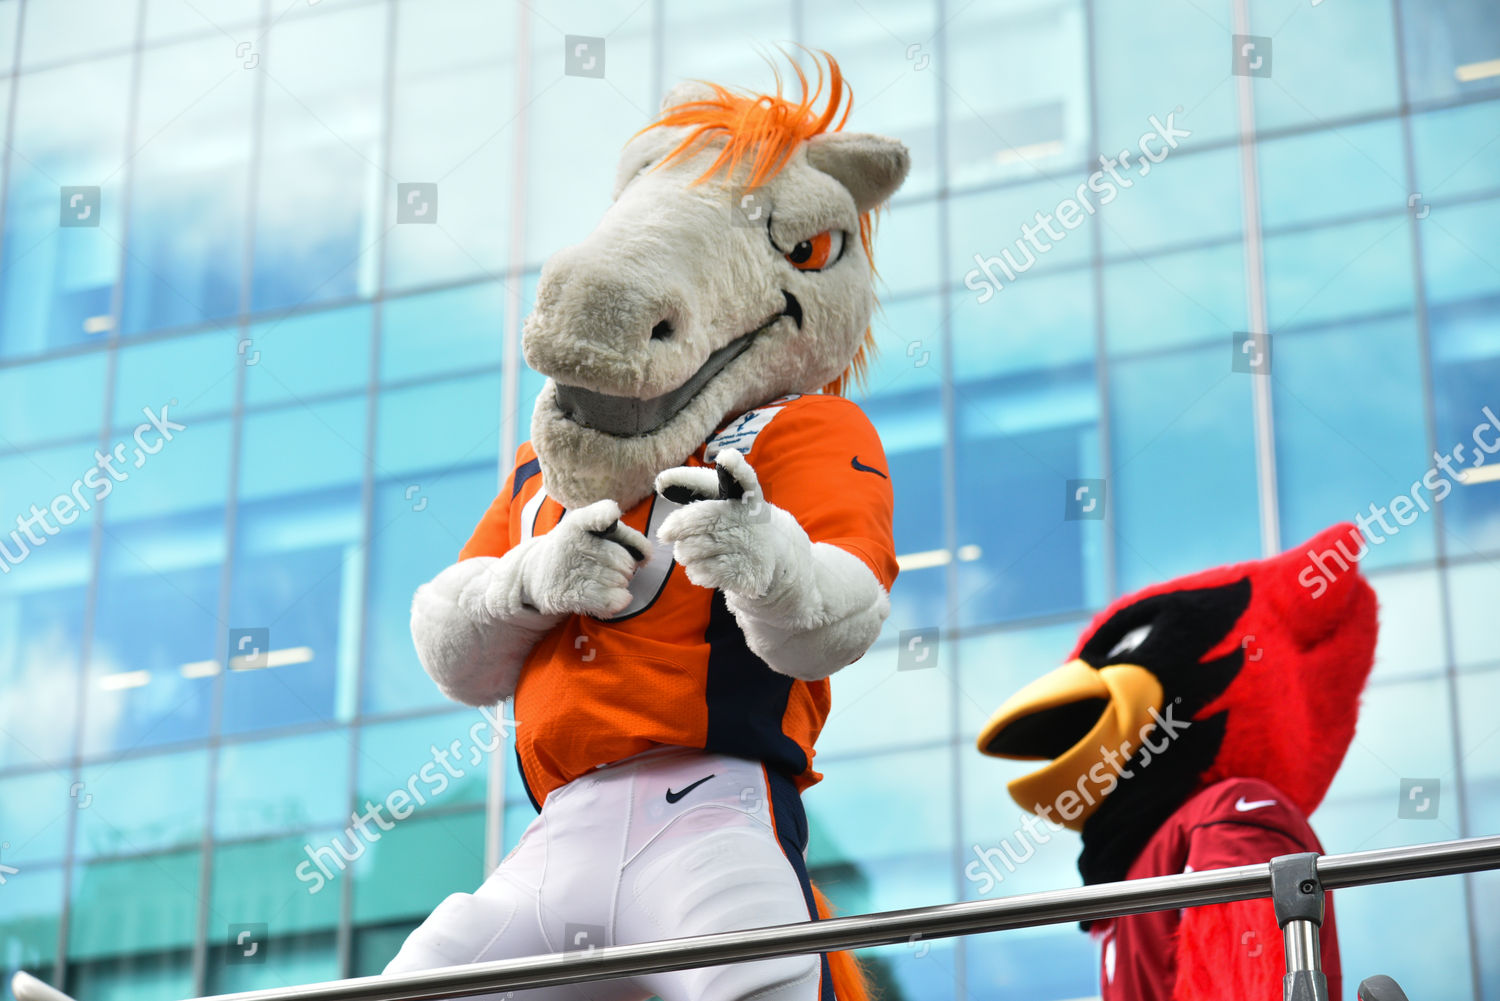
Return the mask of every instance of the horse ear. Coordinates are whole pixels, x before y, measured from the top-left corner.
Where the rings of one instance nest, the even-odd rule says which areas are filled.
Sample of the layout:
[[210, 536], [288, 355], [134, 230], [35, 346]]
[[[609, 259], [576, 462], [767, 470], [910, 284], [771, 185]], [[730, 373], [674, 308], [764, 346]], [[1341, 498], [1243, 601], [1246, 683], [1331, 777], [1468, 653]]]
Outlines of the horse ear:
[[691, 102], [711, 100], [716, 96], [715, 90], [702, 80], [683, 80], [674, 85], [666, 94], [661, 103], [660, 108], [663, 112], [675, 106]]
[[905, 145], [894, 139], [866, 133], [829, 132], [816, 135], [807, 140], [807, 157], [812, 166], [836, 179], [851, 192], [859, 212], [870, 211], [886, 201], [902, 184], [910, 168], [910, 155]]

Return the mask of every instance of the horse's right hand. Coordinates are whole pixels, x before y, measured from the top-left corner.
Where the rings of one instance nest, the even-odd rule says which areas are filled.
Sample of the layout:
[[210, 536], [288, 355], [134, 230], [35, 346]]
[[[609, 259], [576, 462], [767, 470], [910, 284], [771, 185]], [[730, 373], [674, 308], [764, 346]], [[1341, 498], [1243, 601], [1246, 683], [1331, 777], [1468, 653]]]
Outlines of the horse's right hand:
[[554, 529], [533, 539], [522, 559], [521, 576], [523, 602], [545, 614], [581, 614], [602, 618], [617, 614], [628, 606], [632, 597], [627, 587], [639, 567], [651, 556], [651, 544], [645, 536], [622, 523], [618, 504], [612, 500], [602, 500], [567, 513]]

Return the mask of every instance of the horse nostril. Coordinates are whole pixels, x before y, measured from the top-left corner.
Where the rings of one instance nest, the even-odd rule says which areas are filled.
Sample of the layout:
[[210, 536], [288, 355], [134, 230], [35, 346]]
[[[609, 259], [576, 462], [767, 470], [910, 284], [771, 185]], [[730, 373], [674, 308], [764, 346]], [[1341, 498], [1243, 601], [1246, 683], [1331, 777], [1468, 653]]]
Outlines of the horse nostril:
[[672, 336], [674, 332], [672, 324], [667, 320], [662, 320], [653, 327], [650, 335], [652, 340], [663, 340], [668, 339]]

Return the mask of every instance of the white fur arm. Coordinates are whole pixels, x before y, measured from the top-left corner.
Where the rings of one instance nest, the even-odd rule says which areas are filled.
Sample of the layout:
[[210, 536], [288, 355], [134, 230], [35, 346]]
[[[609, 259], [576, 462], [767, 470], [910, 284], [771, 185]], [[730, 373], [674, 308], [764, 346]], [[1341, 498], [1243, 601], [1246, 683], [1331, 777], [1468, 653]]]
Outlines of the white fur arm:
[[627, 586], [641, 560], [649, 557], [650, 545], [645, 537], [619, 522], [619, 507], [612, 501], [602, 501], [569, 513], [553, 531], [521, 542], [502, 557], [471, 557], [447, 568], [417, 590], [412, 606], [411, 631], [420, 662], [447, 697], [471, 705], [491, 705], [513, 694], [524, 661], [538, 640], [571, 613], [601, 616], [616, 614], [632, 600]]
[[[862, 560], [833, 544], [813, 543], [792, 514], [763, 501], [755, 474], [740, 453], [726, 449], [715, 460], [744, 492], [740, 498], [696, 500], [669, 516], [658, 529], [659, 538], [674, 545], [674, 557], [696, 585], [721, 589], [752, 650], [776, 671], [806, 681], [822, 679], [861, 657], [877, 637], [890, 608], [888, 593]], [[675, 497], [720, 497], [720, 476], [713, 470], [683, 467], [659, 475], [658, 490]]]
[[[418, 588], [412, 604], [411, 629], [418, 657], [425, 671], [449, 699], [475, 706], [496, 704], [514, 693], [522, 664], [536, 641], [564, 617], [560, 614], [546, 614], [525, 606], [520, 597], [520, 571], [525, 549], [541, 540], [532, 538], [500, 558], [475, 557], [455, 563]], [[502, 598], [492, 613], [490, 595]]]

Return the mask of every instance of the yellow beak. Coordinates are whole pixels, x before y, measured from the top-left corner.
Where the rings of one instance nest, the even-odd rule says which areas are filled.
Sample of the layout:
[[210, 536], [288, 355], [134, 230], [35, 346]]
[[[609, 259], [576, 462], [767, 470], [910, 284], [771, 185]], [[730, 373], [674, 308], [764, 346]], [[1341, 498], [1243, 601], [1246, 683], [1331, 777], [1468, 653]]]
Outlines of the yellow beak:
[[1077, 658], [1024, 687], [998, 709], [980, 733], [977, 747], [985, 754], [1009, 759], [1049, 761], [1047, 765], [1010, 783], [1007, 789], [1022, 807], [1050, 818], [1052, 811], [1063, 825], [1077, 831], [1119, 781], [1119, 773], [1155, 722], [1154, 713], [1163, 708], [1163, 690], [1156, 676], [1141, 666], [1115, 663], [1099, 670]]

